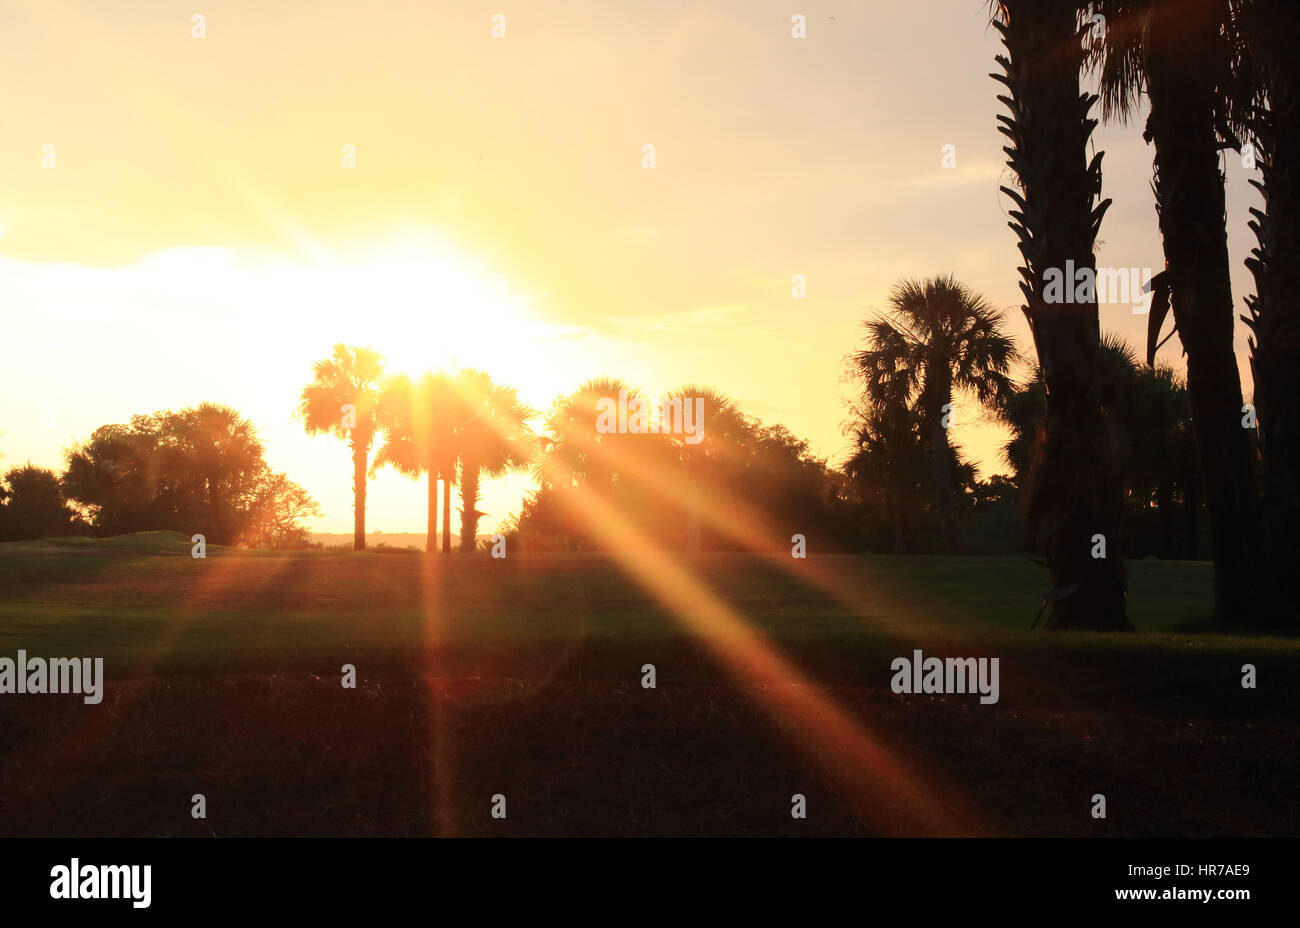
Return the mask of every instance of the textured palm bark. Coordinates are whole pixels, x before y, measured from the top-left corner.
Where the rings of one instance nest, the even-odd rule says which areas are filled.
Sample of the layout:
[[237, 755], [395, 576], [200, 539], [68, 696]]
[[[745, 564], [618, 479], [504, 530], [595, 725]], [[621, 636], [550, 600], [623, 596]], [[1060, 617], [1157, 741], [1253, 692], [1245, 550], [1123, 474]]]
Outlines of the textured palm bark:
[[[1004, 149], [1021, 191], [1002, 188], [1019, 207], [1010, 213], [1025, 265], [1020, 269], [1025, 307], [1047, 391], [1047, 410], [1029, 481], [1027, 510], [1031, 547], [1044, 552], [1053, 584], [1044, 599], [1051, 605], [1046, 627], [1057, 629], [1128, 630], [1126, 587], [1119, 533], [1123, 488], [1115, 469], [1098, 376], [1100, 329], [1095, 296], [1091, 302], [1048, 303], [1043, 296], [1048, 269], [1095, 268], [1093, 250], [1096, 233], [1109, 201], [1094, 205], [1101, 192], [1100, 153], [1089, 164], [1086, 148], [1096, 121], [1088, 117], [1096, 98], [1079, 93], [1079, 74], [1083, 54], [1076, 22], [1076, 5], [1058, 0], [1004, 0], [993, 25], [1002, 33], [1008, 56], [997, 58], [1006, 74], [993, 76], [1007, 86], [1009, 93], [1000, 97], [1012, 113], [999, 128], [1013, 143]], [[1105, 538], [1105, 557], [1094, 556], [1097, 535]]]
[[1171, 291], [1170, 304], [1187, 359], [1188, 388], [1206, 488], [1215, 566], [1215, 610], [1218, 620], [1232, 624], [1254, 624], [1261, 616], [1251, 572], [1258, 567], [1261, 531], [1258, 495], [1248, 429], [1243, 427], [1242, 391], [1233, 341], [1234, 308], [1231, 291], [1223, 176], [1219, 168], [1220, 147], [1215, 128], [1215, 84], [1203, 63], [1213, 52], [1214, 23], [1191, 21], [1205, 14], [1201, 5], [1192, 4], [1181, 18], [1155, 17], [1146, 51], [1146, 72], [1151, 109], [1146, 131], [1155, 148], [1155, 195]]
[[367, 465], [368, 449], [366, 444], [354, 439], [352, 449], [354, 472], [354, 551], [363, 551], [366, 545], [365, 530], [365, 518], [367, 483], [366, 469]]
[[1263, 210], [1251, 209], [1254, 219], [1250, 224], [1260, 243], [1246, 263], [1255, 278], [1256, 296], [1247, 299], [1251, 316], [1246, 320], [1254, 335], [1251, 358], [1262, 455], [1262, 520], [1267, 574], [1264, 590], [1274, 594], [1267, 618], [1296, 622], [1296, 610], [1284, 591], [1300, 559], [1300, 362], [1300, 217], [1300, 34], [1300, 11], [1272, 1], [1259, 7], [1268, 12], [1267, 33], [1257, 37], [1269, 53], [1267, 75], [1269, 106], [1255, 127], [1263, 149], [1257, 157], [1262, 180], [1253, 182], [1263, 195]]

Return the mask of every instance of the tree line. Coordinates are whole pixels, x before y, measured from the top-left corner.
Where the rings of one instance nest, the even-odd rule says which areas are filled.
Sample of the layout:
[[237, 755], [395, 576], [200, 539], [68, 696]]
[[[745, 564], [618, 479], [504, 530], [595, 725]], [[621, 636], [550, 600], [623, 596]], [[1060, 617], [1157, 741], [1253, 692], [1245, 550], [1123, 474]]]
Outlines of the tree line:
[[[612, 514], [626, 529], [618, 541], [689, 550], [779, 547], [800, 533], [818, 550], [924, 553], [1044, 554], [1043, 546], [1026, 534], [1028, 492], [1039, 469], [1047, 409], [1043, 371], [1034, 364], [1022, 383], [1011, 372], [1022, 359], [997, 310], [949, 276], [900, 283], [890, 295], [888, 310], [866, 319], [866, 344], [848, 357], [848, 369], [863, 388], [845, 427], [854, 447], [844, 462], [833, 466], [782, 425], [765, 425], [717, 390], [693, 384], [669, 392], [662, 400], [698, 400], [705, 414], [697, 441], [673, 431], [625, 432], [600, 428], [602, 405], [621, 395], [629, 405], [655, 406], [639, 389], [617, 378], [594, 378], [539, 413], [481, 371], [386, 377], [382, 356], [368, 348], [336, 345], [331, 356], [317, 363], [300, 399], [299, 414], [309, 432], [333, 434], [349, 443], [353, 465], [354, 549], [364, 549], [366, 482], [384, 465], [427, 480], [427, 550], [436, 551], [441, 510], [441, 551], [451, 551], [452, 488], [460, 487], [460, 549], [469, 553], [476, 547], [481, 477], [528, 471], [537, 485], [500, 529], [514, 550], [579, 550], [614, 546], [602, 520]], [[1197, 557], [1205, 548], [1203, 481], [1188, 455], [1195, 451], [1186, 386], [1170, 367], [1141, 365], [1132, 350], [1114, 338], [1106, 340], [1109, 441], [1125, 451], [1122, 531], [1109, 541], [1117, 556]], [[1012, 471], [984, 478], [948, 436], [957, 418], [983, 414], [1010, 427], [1002, 462]]]
[[312, 380], [302, 390], [297, 414], [310, 434], [331, 434], [347, 442], [353, 459], [354, 550], [365, 549], [366, 484], [378, 469], [388, 465], [409, 477], [427, 479], [427, 551], [451, 551], [452, 488], [459, 486], [461, 552], [474, 552], [482, 512], [477, 508], [482, 478], [529, 471], [538, 484], [503, 530], [514, 545], [536, 550], [583, 549], [607, 545], [582, 500], [612, 507], [644, 543], [682, 548], [735, 545], [704, 525], [705, 496], [726, 485], [743, 499], [764, 501], [765, 513], [790, 513], [790, 522], [849, 546], [853, 540], [852, 514], [842, 507], [841, 476], [781, 426], [765, 426], [742, 413], [733, 401], [712, 389], [690, 385], [669, 393], [669, 400], [702, 400], [705, 418], [697, 442], [677, 433], [632, 434], [601, 429], [602, 405], [622, 395], [630, 405], [650, 403], [641, 391], [616, 378], [596, 378], [555, 401], [545, 415], [520, 401], [515, 388], [498, 384], [484, 371], [428, 372], [418, 378], [385, 375], [383, 356], [369, 348], [338, 344], [329, 357], [314, 364]]
[[302, 520], [320, 513], [315, 501], [283, 473], [274, 472], [264, 460], [264, 448], [252, 423], [228, 406], [206, 403], [175, 412], [167, 410], [133, 417], [129, 424], [107, 424], [96, 429], [87, 441], [67, 449], [64, 473], [27, 465], [10, 469], [0, 483], [0, 540], [19, 540], [71, 534], [113, 535], [152, 530], [173, 530], [204, 535], [207, 543], [267, 548], [305, 547], [309, 542]]
[[[699, 403], [704, 415], [696, 436], [670, 431], [639, 434], [601, 428], [602, 404], [622, 395], [628, 407], [653, 405], [640, 389], [616, 378], [593, 378], [540, 413], [481, 370], [387, 375], [379, 352], [340, 344], [314, 367], [295, 413], [309, 433], [330, 433], [347, 441], [352, 459], [356, 550], [364, 549], [367, 483], [382, 466], [427, 481], [427, 550], [451, 551], [454, 489], [458, 494], [460, 551], [476, 550], [482, 480], [527, 471], [536, 485], [500, 528], [514, 550], [579, 550], [611, 546], [593, 517], [590, 500], [627, 523], [636, 542], [683, 550], [777, 548], [802, 533], [814, 550], [910, 553], [1043, 553], [1025, 534], [1027, 489], [1035, 475], [1047, 412], [1045, 379], [1036, 365], [1022, 384], [1012, 379], [1011, 366], [1021, 359], [996, 309], [949, 276], [895, 286], [886, 312], [867, 317], [865, 345], [847, 359], [862, 388], [845, 425], [853, 449], [838, 466], [812, 453], [809, 444], [780, 425], [765, 425], [715, 389], [691, 384], [669, 392], [662, 400]], [[13, 468], [0, 481], [0, 539], [75, 533], [106, 535], [157, 529], [204, 532], [212, 543], [284, 548], [309, 545], [302, 521], [320, 511], [303, 489], [267, 467], [253, 425], [229, 407], [208, 405], [135, 417], [126, 425], [105, 425], [68, 451], [64, 474], [32, 467]], [[1112, 443], [1126, 450], [1123, 532], [1112, 543], [1129, 556], [1195, 557], [1205, 549], [1203, 483], [1190, 455], [1195, 448], [1185, 384], [1170, 368], [1142, 366], [1129, 348], [1112, 339], [1105, 342]], [[1002, 458], [1011, 473], [979, 478], [979, 468], [950, 439], [949, 427], [981, 410], [1012, 431]]]

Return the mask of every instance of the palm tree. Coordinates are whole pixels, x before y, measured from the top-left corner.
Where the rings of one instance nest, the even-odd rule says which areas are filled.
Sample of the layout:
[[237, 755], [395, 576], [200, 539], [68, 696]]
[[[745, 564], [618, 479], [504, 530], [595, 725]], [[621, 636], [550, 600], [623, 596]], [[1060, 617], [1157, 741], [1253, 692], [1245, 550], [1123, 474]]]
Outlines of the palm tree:
[[[708, 484], [719, 480], [718, 467], [739, 461], [745, 453], [745, 440], [751, 436], [753, 431], [737, 404], [716, 389], [694, 385], [687, 385], [665, 394], [660, 408], [683, 409], [682, 416], [690, 415], [699, 440], [694, 441], [684, 432], [669, 432], [669, 441], [686, 473], [688, 491], [686, 549], [696, 553], [701, 547], [703, 495]], [[688, 402], [698, 414], [686, 412]]]
[[297, 412], [309, 434], [328, 433], [348, 441], [352, 452], [354, 485], [354, 551], [365, 549], [365, 516], [368, 454], [376, 431], [376, 418], [384, 361], [382, 355], [367, 347], [353, 348], [340, 343], [335, 345], [330, 357], [313, 363], [313, 380], [303, 388]]
[[923, 280], [909, 279], [895, 285], [887, 299], [893, 313], [866, 319], [867, 345], [852, 357], [870, 400], [881, 409], [900, 404], [912, 407], [922, 416], [927, 430], [941, 532], [949, 553], [955, 553], [952, 466], [948, 430], [954, 392], [970, 392], [982, 404], [998, 405], [1012, 390], [1009, 368], [1016, 356], [1013, 340], [1002, 330], [1000, 314], [982, 298], [948, 275]]
[[[1252, 182], [1263, 196], [1263, 210], [1250, 209], [1254, 218], [1249, 224], [1260, 242], [1246, 263], [1255, 280], [1256, 295], [1247, 298], [1249, 317], [1244, 320], [1251, 330], [1251, 364], [1262, 454], [1262, 517], [1266, 555], [1273, 581], [1267, 585], [1279, 592], [1289, 587], [1285, 580], [1300, 560], [1300, 364], [1295, 363], [1300, 354], [1300, 253], [1300, 54], [1300, 11], [1292, 0], [1252, 0], [1241, 5], [1238, 32], [1243, 38], [1261, 106], [1254, 111], [1251, 126], [1258, 147], [1257, 162], [1262, 178]], [[1294, 607], [1284, 595], [1274, 609], [1294, 617]]]
[[1000, 188], [1017, 206], [1010, 213], [1024, 264], [1019, 270], [1027, 317], [1045, 380], [1048, 406], [1039, 471], [1028, 500], [1029, 531], [1044, 541], [1052, 586], [1044, 600], [1051, 605], [1048, 628], [1128, 629], [1124, 569], [1113, 544], [1108, 558], [1092, 558], [1092, 537], [1098, 533], [1117, 541], [1122, 503], [1122, 489], [1108, 444], [1097, 368], [1101, 333], [1094, 292], [1083, 302], [1051, 303], [1045, 298], [1048, 274], [1072, 267], [1095, 271], [1094, 243], [1109, 200], [1098, 202], [1101, 188], [1100, 152], [1089, 161], [1086, 148], [1096, 122], [1088, 116], [1098, 97], [1080, 93], [1079, 77], [1083, 59], [1077, 4], [1068, 0], [994, 0], [992, 25], [999, 31], [1008, 54], [995, 57], [1005, 73], [990, 75], [1005, 85], [1008, 93], [999, 97], [1011, 114], [997, 116], [1011, 144], [1004, 148], [1020, 189]]
[[414, 384], [406, 374], [398, 375], [386, 381], [379, 404], [377, 419], [385, 438], [375, 458], [372, 470], [386, 464], [413, 478], [427, 474], [427, 524], [426, 552], [437, 552], [439, 479], [446, 484], [454, 479], [455, 446], [453, 418], [455, 407], [448, 377], [443, 374], [426, 373]]
[[633, 400], [645, 400], [640, 391], [618, 378], [601, 377], [587, 380], [574, 392], [555, 401], [545, 420], [543, 446], [546, 454], [538, 461], [535, 475], [542, 486], [569, 486], [579, 483], [607, 487], [636, 467], [635, 448], [626, 440], [627, 436], [614, 432], [603, 432], [597, 427], [603, 401], [618, 402], [621, 395], [630, 406]]
[[1148, 363], [1153, 362], [1160, 325], [1170, 308], [1187, 358], [1188, 385], [1207, 495], [1214, 549], [1216, 614], [1221, 621], [1237, 623], [1253, 620], [1260, 613], [1252, 575], [1257, 568], [1261, 527], [1250, 435], [1242, 426], [1242, 391], [1233, 341], [1234, 313], [1227, 242], [1224, 176], [1220, 168], [1220, 151], [1238, 147], [1251, 95], [1234, 63], [1238, 55], [1233, 0], [1190, 0], [1176, 4], [1157, 0], [1098, 0], [1091, 6], [1109, 17], [1105, 43], [1095, 61], [1100, 77], [1104, 116], [1123, 121], [1136, 112], [1144, 95], [1150, 109], [1143, 137], [1154, 145], [1154, 190], [1167, 267], [1153, 281], [1157, 290], [1149, 320]]
[[495, 384], [486, 372], [475, 370], [464, 370], [457, 373], [451, 384], [459, 411], [454, 445], [459, 463], [462, 507], [460, 549], [463, 554], [475, 551], [478, 522], [482, 514], [477, 510], [480, 482], [483, 475], [493, 478], [526, 468], [532, 460], [535, 440], [527, 421], [535, 412], [519, 400], [516, 388]]

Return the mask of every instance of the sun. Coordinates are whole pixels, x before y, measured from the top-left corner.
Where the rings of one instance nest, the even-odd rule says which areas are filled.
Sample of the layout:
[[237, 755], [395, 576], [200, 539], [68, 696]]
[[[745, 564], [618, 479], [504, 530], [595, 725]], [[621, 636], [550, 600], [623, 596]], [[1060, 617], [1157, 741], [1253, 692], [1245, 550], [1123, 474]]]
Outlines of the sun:
[[423, 372], [476, 368], [488, 371], [499, 382], [515, 386], [525, 398], [549, 397], [569, 386], [571, 367], [546, 346], [559, 344], [561, 357], [572, 330], [550, 323], [531, 295], [486, 259], [467, 252], [444, 235], [422, 231], [376, 242], [318, 263], [297, 281], [310, 289], [318, 317], [313, 327], [333, 339], [375, 348], [385, 355], [387, 371], [417, 375]]
[[369, 295], [357, 321], [357, 335], [387, 356], [389, 369], [414, 374], [425, 370], [470, 366], [493, 356], [495, 350], [528, 310], [526, 295], [511, 290], [504, 275], [482, 259], [466, 253], [442, 237], [427, 233], [374, 244], [341, 260], [332, 276], [345, 287], [342, 292], [353, 296]]

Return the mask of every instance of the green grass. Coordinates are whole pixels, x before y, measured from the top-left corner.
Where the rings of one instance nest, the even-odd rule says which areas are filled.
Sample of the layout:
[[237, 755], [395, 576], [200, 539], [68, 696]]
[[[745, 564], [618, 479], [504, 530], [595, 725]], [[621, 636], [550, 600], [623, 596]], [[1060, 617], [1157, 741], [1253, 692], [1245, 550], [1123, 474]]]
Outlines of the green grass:
[[[72, 697], [0, 701], [0, 723], [15, 733], [0, 762], [0, 830], [21, 833], [194, 833], [192, 824], [168, 811], [167, 791], [204, 778], [239, 797], [241, 814], [217, 833], [479, 833], [485, 830], [477, 793], [504, 778], [531, 801], [532, 812], [498, 831], [547, 834], [744, 833], [909, 833], [916, 823], [892, 806], [864, 818], [833, 781], [834, 756], [812, 761], [793, 746], [804, 723], [792, 707], [773, 713], [756, 668], [721, 646], [726, 637], [664, 607], [616, 558], [574, 554], [434, 558], [336, 552], [247, 552], [209, 546], [207, 559], [191, 558], [189, 538], [175, 533], [144, 533], [109, 540], [63, 539], [0, 545], [0, 655], [103, 656], [110, 697], [94, 716]], [[1018, 558], [825, 556], [780, 565], [738, 553], [669, 560], [739, 618], [756, 640], [856, 721], [894, 744], [905, 767], [964, 785], [984, 809], [980, 834], [1295, 834], [1300, 827], [1293, 776], [1297, 738], [1294, 692], [1300, 691], [1300, 640], [1285, 637], [1198, 631], [1210, 627], [1211, 569], [1207, 563], [1143, 561], [1129, 564], [1129, 615], [1140, 631], [1126, 636], [1030, 631], [1045, 581], [1043, 569]], [[893, 696], [889, 661], [920, 647], [929, 656], [989, 656], [1001, 659], [1001, 701], [986, 708], [965, 697]], [[826, 816], [798, 832], [778, 812], [755, 817], [755, 806], [817, 783]], [[67, 783], [49, 765], [67, 749], [51, 732], [73, 732], [97, 717], [93, 763]], [[455, 734], [455, 797], [430, 778], [439, 725]], [[1077, 796], [1108, 789], [1127, 799], [1117, 822], [1097, 824], [1078, 809]], [[342, 664], [354, 663], [363, 682], [355, 693], [337, 686]], [[642, 664], [657, 665], [659, 690], [639, 688]], [[1241, 664], [1257, 665], [1259, 689], [1240, 687]], [[834, 578], [835, 596], [813, 578]]]
[[[613, 559], [594, 555], [528, 555], [504, 560], [310, 552], [282, 554], [209, 547], [207, 559], [191, 558], [189, 540], [176, 533], [153, 532], [102, 540], [70, 539], [0, 545], [0, 649], [70, 654], [92, 641], [121, 672], [233, 669], [273, 671], [344, 651], [402, 654], [435, 647], [600, 642], [678, 641], [694, 637]], [[1046, 580], [1042, 568], [1015, 557], [953, 557], [830, 556], [812, 560], [862, 593], [856, 608], [804, 580], [802, 562], [792, 559], [786, 572], [746, 555], [712, 554], [687, 563], [687, 568], [751, 627], [790, 647], [833, 651], [883, 643], [926, 639], [1035, 650], [1208, 651], [1300, 653], [1295, 639], [1185, 631], [1210, 625], [1211, 571], [1208, 563], [1143, 561], [1130, 564], [1130, 617], [1142, 633], [1118, 637], [1029, 631]]]

